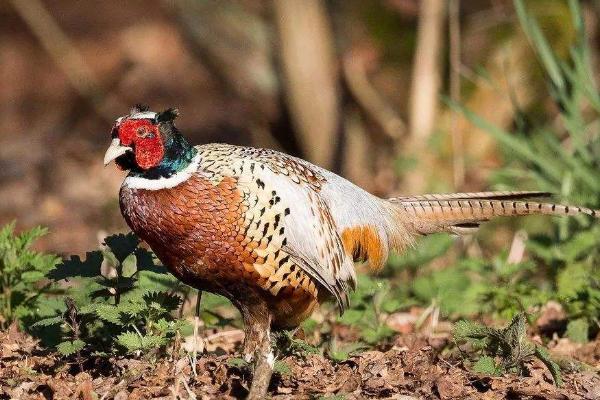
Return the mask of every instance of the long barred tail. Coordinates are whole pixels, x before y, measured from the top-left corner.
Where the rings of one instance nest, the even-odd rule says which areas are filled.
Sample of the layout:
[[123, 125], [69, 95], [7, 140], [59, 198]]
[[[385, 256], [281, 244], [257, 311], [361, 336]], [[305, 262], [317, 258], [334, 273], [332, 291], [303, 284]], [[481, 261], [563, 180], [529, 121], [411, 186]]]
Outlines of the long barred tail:
[[418, 234], [429, 234], [439, 232], [449, 232], [459, 234], [471, 233], [482, 223], [494, 217], [505, 216], [519, 216], [537, 214], [567, 216], [582, 214], [586, 214], [600, 219], [600, 211], [587, 208], [525, 200], [531, 198], [547, 197], [551, 194], [544, 192], [494, 192], [434, 194], [393, 198], [388, 200], [401, 208], [407, 221]]

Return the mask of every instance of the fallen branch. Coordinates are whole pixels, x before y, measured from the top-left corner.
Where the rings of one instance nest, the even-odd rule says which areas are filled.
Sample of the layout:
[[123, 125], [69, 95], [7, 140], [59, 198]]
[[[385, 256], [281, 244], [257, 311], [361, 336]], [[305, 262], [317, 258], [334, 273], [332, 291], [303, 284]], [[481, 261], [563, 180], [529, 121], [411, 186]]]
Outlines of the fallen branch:
[[377, 92], [370, 83], [368, 77], [368, 72], [369, 56], [363, 52], [352, 51], [343, 58], [343, 71], [345, 80], [350, 91], [355, 100], [364, 112], [375, 122], [381, 127], [384, 134], [394, 141], [398, 141], [406, 132], [406, 128], [405, 124], [397, 113]]

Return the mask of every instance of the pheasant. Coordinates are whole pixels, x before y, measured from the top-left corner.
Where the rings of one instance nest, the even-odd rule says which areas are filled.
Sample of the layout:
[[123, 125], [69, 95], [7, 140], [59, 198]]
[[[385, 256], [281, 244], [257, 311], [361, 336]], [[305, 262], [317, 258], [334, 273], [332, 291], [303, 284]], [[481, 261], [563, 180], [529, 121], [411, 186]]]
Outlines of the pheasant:
[[391, 250], [401, 251], [412, 245], [416, 236], [442, 232], [461, 234], [473, 232], [481, 223], [493, 217], [538, 214], [563, 215], [587, 214], [596, 217], [600, 214], [592, 209], [529, 201], [524, 199], [544, 197], [548, 193], [523, 191], [438, 194], [383, 199], [372, 195], [336, 174], [303, 160], [272, 150], [222, 144], [190, 145], [173, 123], [178, 114], [175, 108], [153, 113], [147, 107], [135, 106], [128, 115], [118, 118], [112, 130], [112, 141], [104, 157], [105, 166], [114, 160], [121, 169], [129, 171], [120, 189], [120, 209], [129, 227], [146, 242], [175, 276], [190, 286], [225, 296], [240, 310], [245, 326], [244, 356], [255, 361], [255, 378], [250, 391], [250, 398], [259, 398], [266, 392], [274, 359], [270, 342], [270, 329], [293, 328], [309, 316], [318, 304], [328, 299], [334, 299], [342, 313], [348, 306], [348, 294], [355, 286], [356, 278], [353, 261], [366, 260], [374, 272], [383, 266]]

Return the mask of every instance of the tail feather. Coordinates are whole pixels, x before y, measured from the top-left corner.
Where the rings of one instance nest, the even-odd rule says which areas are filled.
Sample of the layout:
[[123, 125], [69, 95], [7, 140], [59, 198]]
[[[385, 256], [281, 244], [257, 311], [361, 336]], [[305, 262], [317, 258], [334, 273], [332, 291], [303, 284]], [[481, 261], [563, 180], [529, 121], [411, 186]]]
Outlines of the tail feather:
[[548, 215], [570, 216], [580, 214], [586, 214], [596, 218], [600, 217], [600, 211], [582, 207], [522, 200], [533, 197], [545, 197], [550, 194], [543, 192], [481, 192], [478, 193], [437, 194], [389, 199], [391, 202], [399, 206], [412, 224], [415, 231], [421, 234], [429, 234], [439, 232], [449, 232], [457, 234], [463, 234], [470, 233], [478, 228], [479, 224], [494, 217], [507, 216], [519, 216], [539, 214]]
[[552, 194], [548, 192], [536, 191], [489, 191], [485, 192], [457, 193], [433, 194], [428, 194], [411, 196], [397, 197], [388, 200], [395, 202], [402, 201], [413, 201], [436, 200], [464, 200], [475, 199], [498, 200], [502, 200], [536, 198], [550, 197]]

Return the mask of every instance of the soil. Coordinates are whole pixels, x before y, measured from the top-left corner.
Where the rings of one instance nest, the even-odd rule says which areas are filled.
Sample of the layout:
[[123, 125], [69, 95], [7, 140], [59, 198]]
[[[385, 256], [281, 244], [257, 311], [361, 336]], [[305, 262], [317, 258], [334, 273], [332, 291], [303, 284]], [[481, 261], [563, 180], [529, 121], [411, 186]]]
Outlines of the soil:
[[[547, 370], [539, 362], [528, 364], [529, 376], [488, 377], [469, 372], [453, 353], [439, 352], [445, 346], [444, 342], [421, 335], [398, 335], [387, 349], [367, 351], [337, 363], [321, 355], [289, 356], [281, 358], [270, 387], [270, 395], [275, 399], [314, 399], [321, 398], [344, 399], [381, 398], [405, 399], [565, 399], [600, 399], [600, 378], [596, 371], [580, 372], [565, 372], [563, 387], [555, 387]], [[140, 358], [88, 359], [80, 366], [76, 363], [67, 363], [54, 353], [43, 350], [35, 339], [13, 328], [0, 333], [0, 399], [139, 399], [156, 398], [241, 399], [246, 395], [251, 375], [249, 369], [231, 361], [236, 355], [229, 344], [198, 356], [194, 375], [189, 357], [167, 355], [157, 361]], [[582, 346], [555, 340], [551, 345], [558, 355], [569, 352], [571, 356], [597, 368], [600, 360], [600, 340]], [[238, 334], [228, 336], [240, 341]]]

